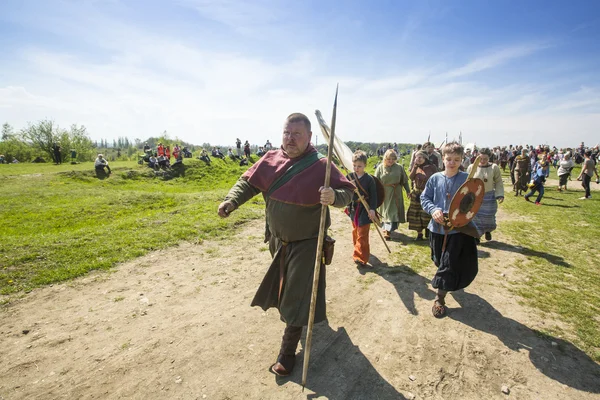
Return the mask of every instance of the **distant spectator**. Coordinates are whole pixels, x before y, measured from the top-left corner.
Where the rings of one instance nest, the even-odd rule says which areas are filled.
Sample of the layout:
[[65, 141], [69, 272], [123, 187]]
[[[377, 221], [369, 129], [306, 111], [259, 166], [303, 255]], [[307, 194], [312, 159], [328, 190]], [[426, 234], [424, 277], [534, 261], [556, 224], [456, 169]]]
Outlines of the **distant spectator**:
[[6, 162], [5, 160], [5, 156], [0, 154], [0, 164], [4, 164]]
[[212, 164], [211, 163], [211, 160], [206, 150], [204, 149], [202, 149], [199, 157], [197, 158], [203, 161], [208, 165]]
[[261, 157], [266, 153], [264, 149], [262, 148], [264, 147], [259, 147], [259, 148], [256, 154], [257, 154], [257, 156]]
[[247, 159], [248, 158], [249, 158], [251, 154], [249, 141], [247, 139], [244, 144], [244, 153]]
[[[100, 172], [104, 173], [111, 174], [111, 169], [110, 169], [108, 161], [106, 160], [102, 154], [98, 154], [94, 164], [96, 172]], [[106, 172], [105, 170], [106, 167]]]
[[583, 164], [581, 172], [577, 180], [582, 179], [582, 185], [585, 190], [585, 196], [579, 199], [582, 200], [591, 199], [591, 193], [590, 188], [591, 180], [594, 174], [600, 181], [600, 177], [592, 158], [591, 160], [592, 151], [588, 149], [584, 152], [585, 160]]
[[272, 148], [272, 146], [269, 140], [267, 140], [264, 146], [264, 148], [265, 152], [271, 150]]
[[57, 165], [62, 163], [61, 147], [59, 143], [54, 143], [53, 146], [53, 150], [54, 158], [55, 162]]
[[166, 154], [164, 154], [167, 159], [170, 163], [171, 155], [171, 153], [170, 146], [166, 146], [165, 153]]
[[224, 160], [225, 158], [225, 157], [222, 152], [221, 152], [219, 148], [215, 147], [213, 147], [212, 154], [213, 157], [219, 158]]
[[159, 169], [158, 161], [154, 154], [151, 154], [148, 161], [148, 166], [153, 169]]
[[157, 152], [156, 152], [158, 157], [163, 156], [165, 155], [164, 150], [165, 152], [165, 149], [162, 143], [159, 143], [157, 147]]
[[568, 179], [574, 166], [574, 162], [571, 158], [571, 152], [567, 152], [559, 163], [557, 174], [559, 179], [558, 191], [567, 190]]
[[242, 151], [241, 150], [241, 144], [242, 144], [240, 139], [238, 138], [236, 138], [236, 152], [238, 156], [241, 156]]
[[158, 166], [161, 168], [165, 169], [169, 169], [170, 167], [170, 163], [169, 159], [166, 156], [162, 155], [164, 156], [159, 156], [157, 159]]
[[234, 154], [231, 148], [229, 148], [228, 151], [228, 157], [234, 161], [240, 160], [240, 157], [238, 155]]
[[247, 166], [248, 164], [248, 159], [244, 156], [243, 156], [240, 161], [239, 164], [241, 166]]

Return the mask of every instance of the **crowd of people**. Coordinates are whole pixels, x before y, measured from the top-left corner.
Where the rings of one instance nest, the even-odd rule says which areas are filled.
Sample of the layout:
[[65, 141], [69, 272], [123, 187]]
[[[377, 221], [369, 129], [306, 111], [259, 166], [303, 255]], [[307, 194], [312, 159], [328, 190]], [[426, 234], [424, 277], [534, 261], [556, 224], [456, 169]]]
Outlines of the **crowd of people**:
[[[174, 145], [173, 149], [171, 149], [170, 145], [164, 145], [161, 141], [156, 145], [156, 149], [152, 149], [148, 143], [144, 143], [143, 150], [144, 153], [139, 160], [139, 164], [145, 164], [154, 170], [169, 170], [174, 165], [183, 163], [183, 158], [192, 158], [192, 153], [186, 146], [182, 147], [178, 144]], [[175, 162], [171, 165], [171, 159], [174, 158]]]
[[[430, 141], [416, 147], [411, 155], [408, 173], [398, 161], [399, 156], [397, 146], [380, 147], [376, 152], [382, 159], [371, 176], [367, 171], [368, 154], [357, 149], [352, 158], [353, 171], [345, 176], [333, 165], [329, 187], [321, 185], [327, 162], [310, 143], [312, 136], [310, 120], [304, 114], [294, 113], [287, 117], [284, 123], [281, 148], [267, 153], [242, 175], [218, 207], [218, 215], [225, 218], [257, 194], [262, 193], [266, 204], [266, 220], [265, 241], [269, 243], [272, 262], [251, 304], [266, 309], [276, 307], [285, 326], [278, 356], [270, 371], [281, 376], [288, 376], [294, 368], [298, 341], [308, 320], [314, 261], [322, 206], [344, 207], [350, 221], [353, 246], [352, 258], [359, 268], [370, 268], [369, 228], [376, 222], [385, 240], [392, 240], [399, 225], [408, 222], [409, 230], [416, 231], [416, 241], [428, 239], [432, 260], [437, 268], [430, 285], [437, 291], [432, 307], [433, 316], [439, 318], [447, 313], [445, 300], [447, 293], [468, 287], [478, 274], [478, 245], [482, 237], [492, 241], [492, 232], [497, 228], [496, 213], [505, 196], [502, 173], [509, 169], [515, 195], [524, 195], [526, 200], [538, 193], [536, 203], [540, 204], [544, 192], [543, 183], [553, 165], [560, 179], [558, 190], [566, 190], [568, 175], [576, 163], [575, 154], [582, 156], [580, 176], [588, 199], [591, 176], [597, 175], [598, 148], [559, 149], [542, 146], [516, 146], [466, 149], [458, 142], [447, 143], [438, 149]], [[465, 223], [459, 226], [450, 223], [450, 205], [454, 195], [463, 194], [470, 172], [474, 176], [482, 203], [477, 213], [470, 215]], [[325, 269], [328, 257], [323, 257], [320, 267], [314, 322], [325, 321]], [[329, 209], [325, 208], [325, 231], [330, 226]], [[408, 208], [404, 206], [404, 191], [409, 199]], [[474, 162], [478, 156], [479, 164], [476, 169]]]
[[[197, 158], [203, 161], [209, 166], [211, 163], [211, 157], [223, 160], [229, 159], [240, 164], [240, 166], [245, 166], [249, 165], [249, 161], [252, 161], [251, 146], [247, 139], [242, 147], [242, 141], [238, 138], [236, 140], [236, 151], [234, 152], [233, 148], [228, 148], [226, 154], [222, 152], [220, 147], [216, 146], [212, 147], [210, 156], [205, 148], [201, 149], [200, 154]], [[259, 146], [255, 154], [260, 158], [264, 156], [266, 152], [274, 148], [268, 139], [264, 146]]]

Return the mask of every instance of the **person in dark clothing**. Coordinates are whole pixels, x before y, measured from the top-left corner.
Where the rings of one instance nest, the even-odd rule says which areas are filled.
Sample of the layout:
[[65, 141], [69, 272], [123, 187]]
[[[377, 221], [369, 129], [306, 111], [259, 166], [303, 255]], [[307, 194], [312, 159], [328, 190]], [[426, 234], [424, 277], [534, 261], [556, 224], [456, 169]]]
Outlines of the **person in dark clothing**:
[[62, 163], [62, 160], [61, 147], [58, 143], [54, 143], [53, 146], [53, 150], [54, 158], [55, 162], [57, 165]]
[[377, 200], [377, 194], [376, 183], [373, 177], [365, 172], [367, 161], [367, 156], [363, 151], [359, 150], [353, 154], [353, 162], [354, 172], [349, 174], [347, 178], [356, 185], [361, 194], [368, 203], [369, 209], [367, 210], [359, 199], [357, 194], [355, 193], [349, 207], [348, 213], [352, 221], [353, 230], [352, 231], [353, 245], [354, 243], [353, 259], [357, 266], [362, 267], [367, 267], [370, 255], [369, 233], [371, 222], [376, 219]]

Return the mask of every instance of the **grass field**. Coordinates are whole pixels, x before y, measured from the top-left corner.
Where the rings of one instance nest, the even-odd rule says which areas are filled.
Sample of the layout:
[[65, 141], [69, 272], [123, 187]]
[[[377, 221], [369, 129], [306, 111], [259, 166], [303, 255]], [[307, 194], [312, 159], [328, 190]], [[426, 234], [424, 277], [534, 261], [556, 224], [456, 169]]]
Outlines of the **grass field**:
[[196, 241], [225, 234], [233, 226], [245, 220], [262, 216], [262, 198], [256, 197], [251, 204], [224, 220], [216, 216], [217, 206], [244, 169], [231, 162], [215, 161], [209, 168], [199, 161], [186, 161], [186, 173], [184, 177], [166, 180], [134, 162], [112, 163], [113, 174], [107, 179], [100, 180], [96, 177], [92, 163], [62, 166], [26, 164], [0, 166], [0, 214], [3, 222], [0, 234], [0, 294], [24, 292], [38, 286], [70, 279], [95, 269], [107, 269], [120, 262], [137, 257], [149, 251], [171, 246], [183, 240]]
[[[215, 160], [210, 168], [197, 160], [186, 160], [185, 175], [168, 180], [133, 162], [112, 162], [113, 173], [108, 179], [100, 180], [94, 175], [92, 163], [60, 166], [33, 164], [0, 165], [0, 215], [2, 222], [0, 233], [0, 293], [5, 303], [36, 287], [77, 277], [95, 269], [109, 269], [118, 263], [140, 256], [149, 251], [175, 245], [182, 241], [200, 241], [206, 238], [227, 235], [234, 225], [264, 215], [262, 198], [258, 196], [227, 219], [217, 218], [216, 208], [230, 187], [245, 169], [233, 163]], [[600, 281], [600, 252], [593, 242], [600, 236], [600, 195], [585, 201], [577, 200], [583, 193], [579, 182], [573, 180], [570, 184], [571, 191], [562, 194], [548, 186], [541, 208], [515, 197], [509, 191], [501, 208], [512, 216], [500, 224], [499, 230], [509, 238], [508, 243], [486, 244], [482, 246], [503, 246], [503, 250], [524, 254], [527, 261], [515, 264], [525, 278], [511, 288], [529, 305], [545, 313], [556, 315], [571, 328], [566, 333], [551, 325], [545, 333], [569, 337], [595, 360], [600, 362], [600, 295], [597, 288]], [[408, 265], [430, 265], [428, 246], [400, 246], [394, 257]], [[372, 171], [375, 160], [371, 158], [368, 171]], [[510, 182], [508, 174], [503, 177]]]

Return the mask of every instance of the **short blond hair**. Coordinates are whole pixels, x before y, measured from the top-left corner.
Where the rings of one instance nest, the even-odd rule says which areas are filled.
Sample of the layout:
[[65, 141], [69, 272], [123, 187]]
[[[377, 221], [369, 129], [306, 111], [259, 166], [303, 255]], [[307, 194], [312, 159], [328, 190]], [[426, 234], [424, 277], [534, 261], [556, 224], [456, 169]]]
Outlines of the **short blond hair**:
[[365, 152], [361, 150], [356, 150], [358, 151], [355, 151], [352, 157], [352, 162], [356, 162], [358, 161], [363, 162], [366, 166], [367, 162], [367, 156]]
[[442, 151], [442, 155], [444, 156], [448, 154], [456, 154], [462, 156], [464, 155], [464, 147], [460, 144], [457, 142], [450, 142], [445, 145]]
[[383, 159], [390, 159], [397, 160], [398, 158], [397, 153], [392, 149], [388, 149], [384, 154]]

